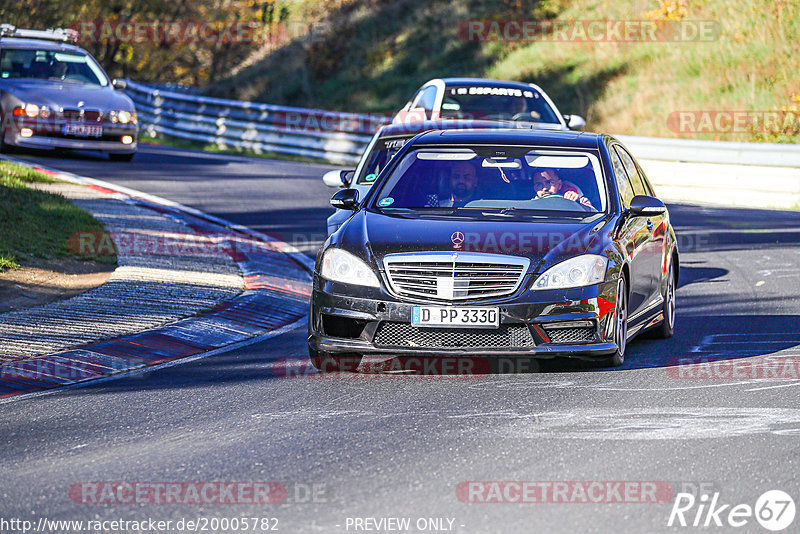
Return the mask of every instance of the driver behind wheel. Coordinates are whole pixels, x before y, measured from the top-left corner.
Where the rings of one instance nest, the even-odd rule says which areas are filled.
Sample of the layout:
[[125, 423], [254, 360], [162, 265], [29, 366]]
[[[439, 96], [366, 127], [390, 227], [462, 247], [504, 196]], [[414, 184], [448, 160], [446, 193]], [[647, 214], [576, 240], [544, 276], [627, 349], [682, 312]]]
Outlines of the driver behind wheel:
[[587, 197], [581, 195], [576, 187], [563, 182], [556, 171], [552, 169], [546, 169], [535, 173], [533, 179], [536, 198], [543, 198], [550, 195], [560, 195], [569, 200], [580, 203], [581, 205], [595, 209]]

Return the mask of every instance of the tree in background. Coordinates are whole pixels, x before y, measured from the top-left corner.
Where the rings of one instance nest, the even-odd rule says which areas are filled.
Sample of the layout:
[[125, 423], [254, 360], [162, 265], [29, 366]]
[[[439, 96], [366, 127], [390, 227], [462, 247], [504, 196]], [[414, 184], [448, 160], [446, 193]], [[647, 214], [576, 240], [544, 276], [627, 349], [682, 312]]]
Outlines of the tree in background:
[[[25, 28], [71, 27], [80, 30], [95, 27], [96, 32], [83, 31], [79, 44], [93, 54], [112, 77], [129, 77], [140, 81], [181, 83], [200, 86], [224, 77], [256, 50], [286, 34], [281, 26], [289, 17], [289, 0], [0, 0], [0, 21]], [[151, 30], [140, 41], [127, 31], [137, 26], [146, 26], [154, 24], [162, 31], [171, 22], [175, 31], [168, 39], [154, 37], [157, 33]], [[230, 32], [231, 28], [252, 28], [248, 31]]]

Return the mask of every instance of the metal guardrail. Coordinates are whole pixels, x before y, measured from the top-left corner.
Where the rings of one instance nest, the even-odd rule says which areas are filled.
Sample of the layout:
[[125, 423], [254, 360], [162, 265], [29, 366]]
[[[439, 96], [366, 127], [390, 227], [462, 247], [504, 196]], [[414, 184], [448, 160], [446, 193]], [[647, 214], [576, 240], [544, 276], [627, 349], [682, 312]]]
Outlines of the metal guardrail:
[[272, 105], [200, 96], [156, 89], [146, 85], [128, 81], [127, 90], [136, 105], [142, 130], [149, 133], [156, 133], [228, 147], [234, 147], [260, 152], [270, 152], [323, 159], [339, 164], [355, 164], [374, 133], [380, 126], [389, 122], [388, 118], [375, 116]]
[[732, 142], [641, 137], [633, 136], [616, 136], [640, 159], [702, 163], [800, 168], [800, 146], [789, 144]]
[[[338, 164], [355, 164], [373, 134], [380, 126], [389, 122], [388, 117], [272, 105], [200, 96], [128, 81], [128, 93], [135, 102], [143, 130], [227, 147], [243, 148], [257, 152], [270, 152], [323, 159]], [[800, 168], [800, 147], [790, 144], [746, 143], [618, 136], [639, 159], [681, 162]]]

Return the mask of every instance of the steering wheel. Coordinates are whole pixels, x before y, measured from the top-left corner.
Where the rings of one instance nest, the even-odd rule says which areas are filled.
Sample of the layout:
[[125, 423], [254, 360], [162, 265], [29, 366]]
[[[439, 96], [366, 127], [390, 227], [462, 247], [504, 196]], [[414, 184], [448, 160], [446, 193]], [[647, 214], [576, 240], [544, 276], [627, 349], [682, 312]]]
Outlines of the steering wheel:
[[558, 210], [573, 211], [576, 205], [580, 206], [585, 212], [585, 207], [578, 202], [566, 199], [563, 195], [557, 194], [552, 194], [542, 197], [537, 197], [531, 200], [542, 206], [547, 206], [551, 209]]
[[512, 116], [512, 120], [515, 121], [523, 121], [521, 120], [533, 122], [534, 120], [530, 112], [520, 112]]

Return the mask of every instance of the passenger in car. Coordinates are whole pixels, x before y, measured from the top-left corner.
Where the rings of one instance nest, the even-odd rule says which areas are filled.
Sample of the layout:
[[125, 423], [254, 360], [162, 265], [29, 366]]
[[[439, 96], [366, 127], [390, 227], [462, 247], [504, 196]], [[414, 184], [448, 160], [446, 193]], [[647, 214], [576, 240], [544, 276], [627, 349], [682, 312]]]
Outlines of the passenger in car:
[[568, 184], [562, 181], [557, 172], [553, 169], [545, 169], [534, 174], [534, 190], [536, 193], [536, 198], [542, 198], [549, 195], [560, 195], [569, 200], [580, 203], [582, 205], [595, 209], [587, 197], [581, 195], [580, 191], [573, 185]]
[[438, 195], [428, 195], [427, 206], [450, 207], [463, 207], [469, 202], [475, 199], [478, 188], [478, 180], [475, 168], [472, 163], [465, 161], [459, 161], [454, 164], [450, 171], [449, 183], [450, 194], [449, 198], [439, 198]]

